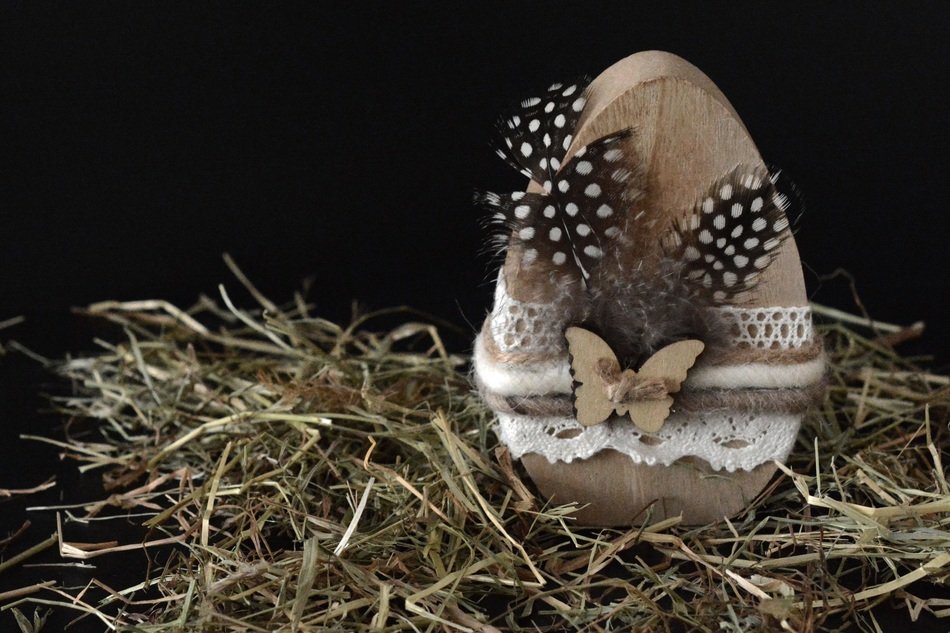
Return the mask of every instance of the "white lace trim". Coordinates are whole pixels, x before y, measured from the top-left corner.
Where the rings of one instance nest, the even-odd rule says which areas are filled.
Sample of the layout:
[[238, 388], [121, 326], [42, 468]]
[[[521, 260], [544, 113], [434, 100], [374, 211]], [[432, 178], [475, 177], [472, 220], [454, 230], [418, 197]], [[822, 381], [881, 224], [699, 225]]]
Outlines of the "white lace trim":
[[489, 327], [498, 349], [503, 352], [517, 352], [529, 354], [547, 354], [566, 351], [563, 336], [567, 315], [556, 303], [538, 303], [524, 302], [514, 299], [508, 294], [503, 269], [499, 274], [496, 284], [493, 310], [489, 322]]
[[[493, 309], [489, 321], [489, 328], [500, 352], [518, 352], [528, 354], [547, 354], [565, 352], [563, 331], [570, 317], [558, 303], [535, 303], [516, 300], [508, 294], [504, 274], [501, 270], [496, 285]], [[783, 349], [800, 348], [814, 339], [810, 306], [780, 306], [747, 308], [726, 306], [712, 309], [718, 311], [729, 327], [731, 335], [730, 345], [738, 348]]]
[[764, 349], [788, 349], [801, 347], [811, 342], [813, 335], [811, 313], [810, 307], [806, 306], [751, 308], [742, 308], [731, 306], [716, 308], [722, 317], [729, 323], [732, 336], [731, 345], [738, 347], [750, 347]]
[[755, 414], [705, 413], [701, 414], [672, 414], [657, 434], [649, 434], [641, 431], [626, 418], [614, 418], [606, 423], [585, 428], [572, 418], [541, 418], [503, 414], [498, 415], [497, 434], [516, 459], [529, 452], [542, 455], [550, 462], [571, 462], [575, 459], [585, 459], [605, 449], [613, 449], [626, 455], [636, 463], [669, 465], [682, 457], [693, 456], [706, 460], [714, 470], [751, 470], [760, 464], [775, 460], [784, 461], [792, 448], [802, 419], [801, 415], [773, 414], [769, 415]]

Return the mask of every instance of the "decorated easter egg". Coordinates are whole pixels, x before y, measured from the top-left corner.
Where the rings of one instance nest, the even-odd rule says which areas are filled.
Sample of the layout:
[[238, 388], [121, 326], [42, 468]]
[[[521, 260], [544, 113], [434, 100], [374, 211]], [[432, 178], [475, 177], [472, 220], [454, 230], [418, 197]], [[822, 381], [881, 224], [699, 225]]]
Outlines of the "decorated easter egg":
[[475, 342], [475, 378], [483, 398], [494, 411], [499, 439], [524, 465], [542, 493], [555, 503], [574, 503], [579, 524], [628, 525], [649, 511], [654, 519], [681, 515], [685, 523], [703, 523], [736, 514], [760, 491], [792, 449], [805, 411], [822, 396], [824, 351], [812, 323], [797, 249], [791, 231], [798, 200], [781, 173], [767, 168], [749, 134], [729, 102], [703, 73], [675, 55], [654, 51], [635, 54], [613, 65], [591, 82], [562, 82], [523, 100], [499, 121], [499, 155], [531, 180], [524, 191], [482, 194], [479, 198], [499, 227], [497, 239], [506, 256], [497, 276], [494, 304]]

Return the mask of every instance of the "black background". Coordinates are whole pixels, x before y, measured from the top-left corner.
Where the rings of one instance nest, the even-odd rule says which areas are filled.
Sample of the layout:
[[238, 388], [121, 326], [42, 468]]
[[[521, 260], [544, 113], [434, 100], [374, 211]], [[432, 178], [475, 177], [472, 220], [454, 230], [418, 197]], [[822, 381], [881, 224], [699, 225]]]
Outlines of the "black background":
[[[847, 277], [832, 273], [848, 270], [868, 311], [878, 319], [904, 324], [925, 319], [928, 332], [907, 350], [935, 355], [938, 369], [949, 363], [946, 155], [949, 3], [933, 3], [618, 3], [614, 6], [575, 2], [454, 6], [392, 3], [328, 10], [305, 3], [35, 5], [4, 3], [0, 36], [0, 320], [25, 314], [27, 323], [0, 333], [52, 357], [91, 348], [91, 327], [67, 309], [105, 299], [165, 298], [184, 306], [224, 282], [246, 302], [220, 257], [227, 250], [271, 299], [287, 300], [306, 277], [314, 279], [310, 296], [323, 316], [346, 319], [353, 299], [374, 308], [406, 303], [474, 330], [490, 305], [492, 269], [471, 195], [476, 187], [510, 191], [524, 183], [495, 157], [488, 144], [495, 116], [510, 103], [555, 81], [596, 73], [633, 51], [667, 49], [694, 63], [716, 82], [742, 117], [767, 161], [785, 168], [804, 193], [807, 205], [797, 238], [813, 300], [849, 310], [856, 309]], [[17, 355], [0, 358], [0, 486], [34, 484], [56, 470], [55, 452], [17, 442], [18, 433], [47, 429], [49, 420], [36, 416], [43, 372]], [[7, 512], [0, 537], [20, 519]]]

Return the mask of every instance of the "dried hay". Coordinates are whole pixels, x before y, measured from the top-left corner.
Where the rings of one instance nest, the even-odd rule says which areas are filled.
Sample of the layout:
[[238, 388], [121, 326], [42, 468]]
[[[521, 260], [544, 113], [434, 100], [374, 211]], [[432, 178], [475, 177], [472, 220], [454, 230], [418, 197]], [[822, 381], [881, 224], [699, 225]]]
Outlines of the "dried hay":
[[[75, 395], [54, 402], [64, 416], [77, 418], [64, 439], [31, 438], [56, 444], [89, 476], [102, 477], [110, 495], [94, 503], [56, 509], [60, 529], [49, 539], [0, 564], [0, 575], [46, 547], [58, 547], [61, 558], [84, 561], [120, 551], [158, 547], [160, 561], [134, 586], [113, 589], [100, 582], [77, 591], [46, 582], [0, 596], [4, 619], [13, 612], [22, 632], [43, 628], [22, 613], [38, 604], [70, 609], [115, 631], [503, 631], [612, 630], [675, 631], [824, 630], [850, 623], [873, 632], [875, 607], [886, 601], [914, 620], [922, 612], [950, 616], [946, 587], [950, 574], [950, 490], [946, 477], [950, 379], [923, 371], [887, 346], [907, 332], [884, 324], [864, 337], [868, 321], [815, 306], [830, 322], [823, 327], [832, 361], [831, 387], [822, 410], [810, 418], [784, 471], [739, 518], [697, 528], [651, 521], [649, 512], [629, 531], [572, 527], [568, 508], [546, 505], [490, 432], [491, 416], [470, 387], [467, 356], [448, 353], [435, 326], [413, 320], [378, 335], [370, 313], [343, 327], [314, 316], [302, 297], [278, 307], [261, 295], [232, 264], [232, 268], [264, 310], [239, 310], [221, 287], [221, 304], [206, 299], [187, 311], [161, 301], [96, 303], [86, 311], [123, 327], [122, 342], [97, 341], [101, 352], [60, 363], [57, 371], [75, 384]], [[129, 515], [146, 527], [141, 543], [76, 543], [68, 538], [74, 521], [128, 521]]]

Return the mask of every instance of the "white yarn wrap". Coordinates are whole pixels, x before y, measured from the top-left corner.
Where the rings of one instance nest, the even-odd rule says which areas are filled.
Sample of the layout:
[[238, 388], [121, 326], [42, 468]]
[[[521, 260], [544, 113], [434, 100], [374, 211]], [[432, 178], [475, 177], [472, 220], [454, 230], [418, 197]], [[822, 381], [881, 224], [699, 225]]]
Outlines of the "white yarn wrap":
[[[763, 463], [785, 459], [792, 447], [803, 417], [799, 414], [757, 414], [719, 411], [671, 415], [657, 434], [646, 434], [635, 427], [627, 417], [616, 417], [601, 425], [585, 427], [572, 418], [545, 418], [498, 413], [497, 434], [516, 458], [530, 452], [542, 455], [551, 462], [585, 459], [607, 448], [619, 451], [637, 463], [669, 465], [682, 457], [693, 456], [704, 460], [717, 470], [750, 470]], [[503, 273], [499, 273], [494, 302], [487, 329], [476, 340], [473, 360], [477, 377], [486, 389], [503, 396], [570, 394], [572, 385], [563, 333], [569, 317], [557, 304], [519, 302], [508, 294]], [[731, 307], [716, 308], [729, 324], [733, 337], [729, 344], [739, 348], [787, 350], [801, 347], [813, 341], [811, 312], [808, 306], [744, 308]], [[718, 367], [697, 365], [690, 373], [686, 383], [691, 387], [744, 388], [804, 387], [821, 379], [824, 369], [823, 358], [787, 365], [757, 363]], [[526, 363], [499, 362], [487, 351], [483, 337], [489, 332], [498, 351], [547, 356], [552, 360]]]
[[[477, 375], [482, 384], [490, 391], [503, 396], [564, 395], [572, 392], [572, 378], [567, 354], [554, 360], [518, 364], [495, 361], [485, 348], [483, 334], [479, 334], [475, 342], [474, 361]], [[689, 372], [685, 385], [694, 389], [710, 388], [727, 389], [778, 388], [796, 388], [811, 385], [820, 380], [824, 371], [824, 360], [820, 357], [809, 361], [786, 365], [775, 365], [764, 363], [748, 363], [740, 365], [709, 366], [697, 365]]]

